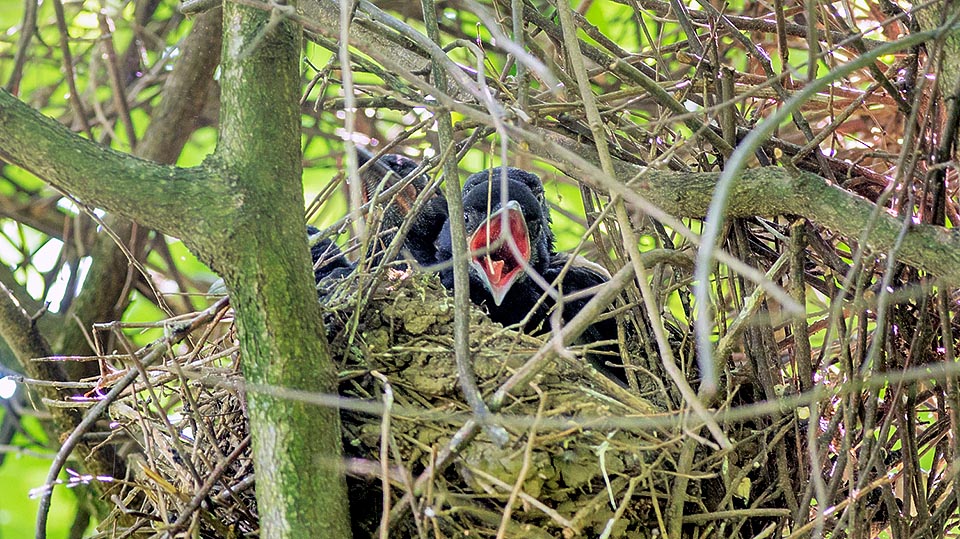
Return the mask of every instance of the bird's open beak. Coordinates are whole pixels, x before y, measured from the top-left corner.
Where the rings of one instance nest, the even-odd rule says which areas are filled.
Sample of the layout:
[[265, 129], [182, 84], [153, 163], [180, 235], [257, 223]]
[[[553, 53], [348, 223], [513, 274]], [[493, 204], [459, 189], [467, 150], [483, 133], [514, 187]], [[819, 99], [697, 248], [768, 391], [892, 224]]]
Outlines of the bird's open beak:
[[[517, 201], [511, 200], [502, 208], [491, 215], [470, 237], [468, 244], [471, 255], [470, 264], [474, 268], [493, 297], [495, 304], [499, 306], [514, 283], [524, 270], [523, 265], [530, 262], [531, 251], [529, 234], [523, 214]], [[517, 250], [511, 248], [509, 237], [513, 238]], [[505, 231], [504, 224], [509, 228]]]

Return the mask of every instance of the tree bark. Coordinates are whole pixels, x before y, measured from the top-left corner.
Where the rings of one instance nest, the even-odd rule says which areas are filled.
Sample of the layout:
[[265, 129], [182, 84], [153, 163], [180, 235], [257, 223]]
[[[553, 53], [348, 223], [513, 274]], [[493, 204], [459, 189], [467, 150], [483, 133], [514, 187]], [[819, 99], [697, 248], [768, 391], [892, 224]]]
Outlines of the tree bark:
[[76, 198], [80, 203], [100, 207], [181, 239], [204, 261], [225, 278], [237, 316], [245, 376], [250, 387], [273, 390], [249, 393], [249, 411], [258, 478], [257, 490], [263, 537], [350, 537], [350, 528], [340, 454], [339, 416], [336, 410], [312, 407], [276, 395], [277, 388], [335, 392], [336, 378], [327, 349], [305, 241], [300, 162], [299, 69], [300, 27], [290, 22], [268, 25], [269, 13], [232, 4], [225, 9], [225, 26], [221, 139], [217, 154], [202, 167], [179, 169], [132, 157], [80, 138], [53, 120], [40, 115], [6, 92], [0, 92], [0, 155]]
[[[224, 8], [224, 43], [222, 62], [221, 136], [216, 159], [242, 198], [227, 242], [214, 253], [215, 268], [222, 275], [237, 313], [245, 379], [251, 386], [335, 393], [337, 382], [324, 333], [305, 241], [301, 171], [299, 106], [301, 27], [289, 20], [272, 25], [274, 14], [228, 2]], [[247, 395], [257, 478], [258, 509], [264, 538], [309, 537], [337, 539], [351, 537], [341, 456], [339, 414], [336, 409], [313, 406], [277, 394], [253, 391]]]
[[[189, 136], [193, 133], [206, 101], [215, 70], [219, 63], [219, 51], [221, 44], [221, 9], [213, 9], [197, 17], [190, 32], [181, 45], [182, 53], [163, 88], [163, 99], [134, 154], [157, 163], [175, 164]], [[83, 289], [71, 306], [61, 330], [53, 346], [58, 353], [70, 355], [81, 355], [93, 353], [88, 344], [87, 334], [94, 323], [118, 320], [126, 309], [134, 280], [140, 278], [129, 259], [131, 254], [141, 261], [146, 255], [145, 245], [149, 229], [124, 218], [108, 216], [105, 223], [123, 243], [127, 249], [122, 249], [111, 235], [101, 232], [91, 250], [92, 263]], [[68, 364], [67, 379], [73, 379], [97, 375], [95, 363]]]

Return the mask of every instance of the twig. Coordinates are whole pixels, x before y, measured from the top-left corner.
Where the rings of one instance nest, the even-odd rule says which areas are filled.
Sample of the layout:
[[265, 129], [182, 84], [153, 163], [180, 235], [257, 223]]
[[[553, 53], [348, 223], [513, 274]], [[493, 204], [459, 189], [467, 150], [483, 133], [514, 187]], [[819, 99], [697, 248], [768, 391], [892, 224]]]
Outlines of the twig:
[[364, 252], [370, 240], [364, 219], [360, 218], [364, 187], [357, 174], [358, 164], [357, 150], [353, 138], [356, 128], [356, 116], [355, 93], [351, 63], [350, 42], [349, 38], [351, 25], [357, 2], [353, 0], [339, 0], [340, 9], [339, 26], [339, 40], [338, 55], [341, 73], [341, 83], [344, 95], [344, 132], [343, 137], [345, 162], [346, 166], [345, 173], [348, 180], [350, 211], [350, 221], [354, 228], [355, 237], [358, 238]]
[[[622, 202], [614, 202], [620, 227], [645, 305], [650, 316], [665, 370], [679, 389], [686, 401], [706, 424], [717, 442], [724, 448], [730, 447], [730, 443], [725, 434], [707, 412], [706, 408], [689, 385], [685, 376], [673, 361], [671, 348], [667, 341], [662, 321], [657, 315], [660, 311], [655, 304], [637, 246], [638, 242], [632, 231], [632, 227]], [[581, 99], [584, 105], [604, 172], [611, 177], [615, 176], [614, 166], [608, 149], [602, 123], [579, 49], [571, 8], [566, 2], [561, 1], [557, 3], [567, 51], [574, 69], [579, 86]]]
[[539, 402], [537, 410], [533, 423], [528, 431], [526, 443], [524, 447], [523, 458], [521, 466], [504, 508], [496, 539], [504, 539], [512, 513], [514, 504], [523, 491], [523, 486], [525, 482], [531, 463], [532, 452], [534, 447], [539, 423], [542, 418], [546, 401], [546, 396], [535, 384], [533, 387], [539, 397]]
[[[121, 394], [141, 373], [136, 369], [130, 369], [111, 389], [105, 396], [86, 412], [84, 417], [62, 444], [47, 474], [39, 504], [36, 525], [36, 539], [46, 539], [46, 526], [54, 485], [60, 472], [73, 450], [80, 442], [86, 432]], [[141, 360], [145, 369], [163, 357], [170, 345], [180, 341], [201, 325], [215, 317], [217, 313], [228, 304], [228, 298], [224, 297], [205, 310], [200, 312], [190, 321], [172, 329], [171, 333], [161, 341], [154, 344]]]
[[74, 112], [76, 120], [80, 123], [84, 132], [90, 140], [94, 139], [87, 117], [85, 109], [80, 99], [80, 95], [76, 83], [76, 76], [72, 54], [69, 45], [70, 37], [62, 2], [59, 0], [53, 0], [53, 3], [58, 29], [60, 33], [60, 46], [63, 57], [64, 71], [70, 92], [68, 97]]
[[5, 87], [7, 91], [15, 95], [19, 95], [20, 84], [23, 74], [23, 69], [26, 63], [30, 50], [30, 43], [34, 35], [37, 31], [37, 19], [38, 3], [28, 1], [24, 3], [24, 12], [23, 21], [21, 25], [16, 50], [14, 57], [14, 64], [10, 78]]
[[[490, 411], [484, 402], [477, 384], [470, 359], [469, 334], [470, 284], [467, 253], [467, 241], [464, 221], [457, 217], [464, 214], [456, 163], [449, 155], [443, 164], [445, 182], [444, 187], [449, 214], [455, 218], [449, 219], [453, 254], [454, 295], [454, 349], [459, 382], [465, 397], [486, 432], [500, 445], [505, 445], [509, 439], [505, 429], [490, 424]], [[453, 125], [448, 111], [437, 114], [439, 142], [442, 148], [453, 147]], [[439, 44], [439, 29], [436, 17], [431, 15], [437, 11], [433, 0], [422, 0], [427, 32], [433, 42]], [[442, 65], [435, 61], [432, 66], [435, 83], [440, 91], [446, 95], [447, 74]], [[483, 96], [490, 96], [481, 88], [477, 91]], [[478, 82], [483, 78], [482, 69], [478, 74]], [[487, 97], [486, 101], [492, 104], [492, 97]]]
[[[210, 472], [201, 485], [197, 488], [189, 502], [182, 508], [177, 520], [165, 531], [172, 537], [186, 525], [188, 521], [192, 519], [196, 511], [204, 501], [208, 499], [210, 491], [221, 478], [229, 466], [241, 456], [247, 449], [251, 441], [249, 433], [226, 457], [220, 460], [214, 469]], [[231, 491], [228, 486], [227, 491]]]
[[[743, 306], [735, 319], [727, 326], [724, 334], [717, 344], [715, 354], [715, 362], [722, 365], [729, 357], [741, 336], [741, 332], [749, 326], [749, 322], [763, 306], [766, 295], [763, 288], [757, 287], [752, 294], [743, 300]], [[775, 281], [786, 268], [789, 260], [789, 254], [784, 252], [765, 274], [766, 278]]]
[[[876, 48], [846, 64], [839, 66], [824, 77], [812, 82], [790, 99], [775, 113], [758, 124], [737, 148], [731, 157], [717, 182], [714, 196], [708, 211], [694, 277], [696, 283], [694, 293], [702, 305], [710, 305], [709, 285], [712, 263], [715, 256], [715, 249], [731, 189], [732, 183], [741, 172], [753, 151], [783, 120], [812, 95], [835, 81], [872, 62], [879, 56], [891, 53], [938, 36], [946, 30], [945, 28], [913, 34], [902, 39]], [[714, 321], [712, 316], [702, 313], [695, 321], [698, 357], [702, 370], [714, 361], [710, 337]], [[705, 380], [705, 384], [717, 384], [717, 379]]]
[[116, 51], [113, 44], [113, 23], [102, 10], [98, 15], [98, 20], [101, 33], [101, 45], [105, 56], [106, 66], [114, 102], [120, 119], [126, 131], [127, 142], [131, 150], [135, 150], [137, 145], [137, 137], [130, 114], [130, 108], [128, 104], [125, 90], [121, 78], [120, 70], [118, 65]]
[[636, 487], [640, 482], [642, 477], [631, 477], [628, 483], [627, 489], [613, 516], [608, 522], [603, 533], [599, 539], [608, 539], [613, 531], [613, 527], [622, 517], [629, 504], [632, 499]]
[[384, 412], [382, 416], [380, 430], [380, 452], [379, 459], [381, 479], [382, 501], [383, 506], [381, 511], [380, 532], [380, 538], [385, 539], [389, 538], [389, 517], [391, 498], [389, 463], [389, 451], [391, 436], [391, 417], [394, 400], [393, 389], [388, 379], [381, 373], [374, 371], [370, 374], [378, 379], [383, 385], [383, 398]]
[[539, 348], [537, 352], [520, 367], [494, 394], [490, 400], [491, 409], [498, 410], [505, 402], [507, 397], [515, 389], [524, 385], [536, 375], [544, 366], [547, 362], [555, 357], [557, 349], [553, 341], [559, 341], [563, 347], [573, 343], [596, 319], [619, 294], [623, 289], [635, 276], [632, 264], [622, 267], [581, 310], [577, 315], [563, 326], [562, 332], [554, 334], [550, 340]]

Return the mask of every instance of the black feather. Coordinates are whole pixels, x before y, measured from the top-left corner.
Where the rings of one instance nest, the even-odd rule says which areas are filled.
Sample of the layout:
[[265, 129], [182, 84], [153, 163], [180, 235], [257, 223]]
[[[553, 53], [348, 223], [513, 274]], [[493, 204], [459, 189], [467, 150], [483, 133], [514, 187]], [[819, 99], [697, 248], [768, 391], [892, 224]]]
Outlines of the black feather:
[[[540, 179], [535, 174], [515, 168], [506, 168], [506, 190], [501, 177], [503, 169], [495, 168], [474, 174], [467, 179], [463, 188], [464, 216], [467, 236], [471, 237], [487, 224], [487, 220], [503, 206], [503, 200], [514, 201], [518, 204], [529, 235], [529, 268], [543, 278], [542, 282], [551, 284], [557, 281], [570, 258], [566, 255], [555, 253], [550, 213], [544, 197], [544, 190]], [[513, 325], [528, 320], [522, 328], [526, 333], [539, 334], [548, 332], [551, 328], [547, 319], [557, 303], [525, 269], [519, 273], [498, 305], [488, 283], [481, 275], [483, 261], [470, 267], [470, 294], [472, 302], [484, 307], [493, 321], [506, 325]], [[571, 300], [563, 298], [606, 283], [610, 275], [600, 267], [576, 256], [561, 280], [555, 285], [562, 299], [561, 318], [566, 323], [577, 315], [593, 295], [583, 294]], [[617, 328], [614, 320], [606, 319], [593, 324], [581, 337], [582, 344], [617, 339]], [[438, 262], [449, 261], [452, 257], [449, 221], [441, 230], [438, 242]], [[599, 360], [591, 357], [592, 363], [610, 377], [621, 381], [625, 379], [622, 369], [607, 367]], [[441, 280], [447, 288], [453, 288], [453, 270], [448, 268], [441, 271]], [[501, 246], [496, 256], [511, 257], [512, 253], [500, 252], [505, 249]]]
[[[488, 255], [474, 255], [470, 271], [470, 295], [472, 302], [486, 309], [491, 319], [505, 325], [514, 325], [527, 320], [522, 329], [529, 333], [538, 334], [550, 331], [548, 317], [555, 308], [560, 308], [563, 322], [571, 320], [593, 296], [578, 292], [602, 285], [609, 280], [609, 275], [601, 268], [576, 256], [561, 280], [555, 284], [562, 300], [560, 307], [540, 283], [555, 283], [570, 259], [567, 255], [555, 253], [550, 213], [539, 176], [520, 169], [496, 167], [471, 175], [463, 186], [464, 220], [467, 236], [477, 245], [488, 247]], [[440, 272], [441, 282], [449, 289], [453, 289], [452, 245], [447, 204], [443, 197], [435, 195], [428, 199], [418, 214], [404, 242], [405, 251], [422, 266], [445, 265]], [[415, 161], [400, 155], [385, 155], [370, 164], [361, 178], [366, 199], [371, 199], [377, 191], [383, 192], [419, 168]], [[421, 175], [413, 178], [408, 186], [400, 190], [384, 210], [384, 229], [396, 229], [408, 218], [414, 201], [427, 185], [426, 177]], [[324, 240], [311, 247], [318, 282], [327, 276], [343, 276], [354, 269], [330, 240]], [[611, 318], [594, 323], [580, 339], [584, 343], [614, 340], [618, 334], [616, 324]], [[513, 234], [518, 251], [512, 250], [502, 240], [501, 228], [505, 221]], [[591, 361], [611, 378], [624, 380], [622, 369], [611, 368]], [[358, 147], [361, 167], [375, 156]], [[383, 244], [388, 244], [393, 235], [386, 235]], [[509, 279], [502, 279], [501, 271], [507, 271]], [[501, 295], [498, 303], [491, 288]], [[484, 264], [491, 268], [490, 273], [483, 270]], [[539, 283], [530, 274], [540, 275]], [[576, 294], [576, 299], [565, 299]]]
[[[357, 150], [362, 196], [365, 203], [403, 181], [420, 167], [418, 163], [410, 158], [396, 154], [386, 154], [378, 158], [368, 150], [358, 146]], [[404, 248], [419, 264], [430, 264], [436, 260], [436, 238], [446, 218], [446, 204], [442, 197], [436, 196], [427, 201], [404, 241]], [[382, 262], [382, 253], [392, 241], [396, 232], [408, 217], [419, 194], [427, 187], [427, 177], [422, 174], [409, 178], [409, 183], [398, 191], [385, 207], [381, 227], [384, 232], [376, 234], [376, 238], [368, 253], [376, 263]], [[328, 277], [337, 278], [344, 277], [355, 269], [355, 264], [350, 263], [331, 239], [322, 239], [311, 243], [311, 252], [317, 284]], [[313, 236], [320, 231], [314, 227], [308, 226], [308, 235]]]
[[[342, 252], [336, 244], [329, 238], [323, 238], [316, 242], [310, 241], [310, 248], [314, 269], [315, 279], [318, 283], [323, 279], [329, 277], [343, 277], [353, 270], [354, 266], [343, 256]], [[319, 234], [320, 230], [308, 224], [307, 228], [308, 240], [311, 240], [313, 236]]]
[[[541, 275], [545, 273], [553, 253], [553, 234], [549, 227], [549, 211], [544, 200], [542, 183], [536, 175], [516, 168], [507, 168], [506, 199], [518, 202], [530, 236], [530, 257], [528, 262], [532, 269]], [[543, 291], [537, 285], [529, 286], [533, 281], [527, 274], [519, 275], [500, 305], [496, 305], [493, 296], [476, 269], [471, 267], [471, 299], [475, 304], [485, 306], [494, 321], [507, 325], [519, 323], [530, 311]], [[486, 221], [490, 215], [501, 207], [503, 196], [500, 167], [470, 175], [463, 188], [464, 219], [467, 237], [473, 235]], [[444, 224], [438, 239], [437, 263], [446, 262], [452, 259], [452, 242], [449, 222]], [[447, 268], [441, 271], [441, 280], [448, 289], [453, 287], [453, 268]], [[545, 316], [538, 316], [526, 326], [527, 331], [536, 329]]]
[[[404, 248], [411, 258], [422, 265], [432, 263], [436, 258], [436, 240], [440, 229], [447, 218], [446, 202], [440, 195], [435, 195], [426, 200], [419, 212], [413, 218], [414, 222], [404, 241]], [[361, 168], [370, 163], [360, 177], [365, 198], [364, 202], [369, 201], [378, 191], [382, 193], [407, 178], [419, 168], [419, 164], [410, 158], [396, 154], [387, 154], [377, 158], [367, 150], [358, 147], [358, 161]], [[418, 197], [426, 188], [428, 181], [427, 175], [419, 174], [410, 179], [409, 183], [397, 192], [386, 206], [381, 225], [382, 234], [378, 234], [373, 250], [375, 256], [382, 252], [393, 240], [396, 230], [408, 219]], [[375, 258], [375, 262], [380, 262], [379, 258]]]

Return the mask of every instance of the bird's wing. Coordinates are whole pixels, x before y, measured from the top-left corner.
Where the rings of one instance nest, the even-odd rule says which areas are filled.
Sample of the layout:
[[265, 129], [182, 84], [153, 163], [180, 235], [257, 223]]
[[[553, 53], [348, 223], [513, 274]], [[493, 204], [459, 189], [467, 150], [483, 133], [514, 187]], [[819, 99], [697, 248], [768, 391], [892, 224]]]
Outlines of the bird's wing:
[[315, 276], [315, 280], [319, 283], [323, 279], [327, 277], [343, 277], [354, 269], [354, 265], [347, 260], [338, 246], [329, 238], [320, 238], [316, 237], [320, 232], [317, 228], [307, 225], [307, 233]]
[[[611, 277], [609, 272], [603, 267], [578, 255], [572, 256], [566, 253], [557, 253], [552, 256], [550, 264], [544, 277], [551, 281], [556, 279], [568, 261], [570, 265], [562, 281], [563, 296], [572, 296], [576, 299], [564, 300], [563, 318], [566, 323], [579, 313], [594, 294], [590, 293], [579, 297], [575, 293], [604, 285]], [[593, 366], [608, 377], [625, 387], [627, 374], [617, 358], [620, 350], [616, 344], [608, 344], [594, 348], [585, 356]], [[615, 319], [609, 317], [594, 322], [578, 339], [579, 344], [590, 344], [608, 341], [616, 341], [618, 337], [617, 323]]]
[[[594, 293], [576, 294], [602, 285], [610, 281], [610, 274], [605, 268], [578, 255], [572, 257], [566, 253], [555, 253], [551, 258], [550, 262], [544, 274], [545, 279], [553, 283], [569, 262], [569, 266], [562, 281], [561, 286], [564, 296], [572, 296], [572, 299], [564, 299], [563, 319], [568, 321], [578, 314], [587, 302], [593, 297]], [[611, 318], [594, 324], [580, 341], [589, 341], [608, 340], [616, 338], [616, 325]]]

